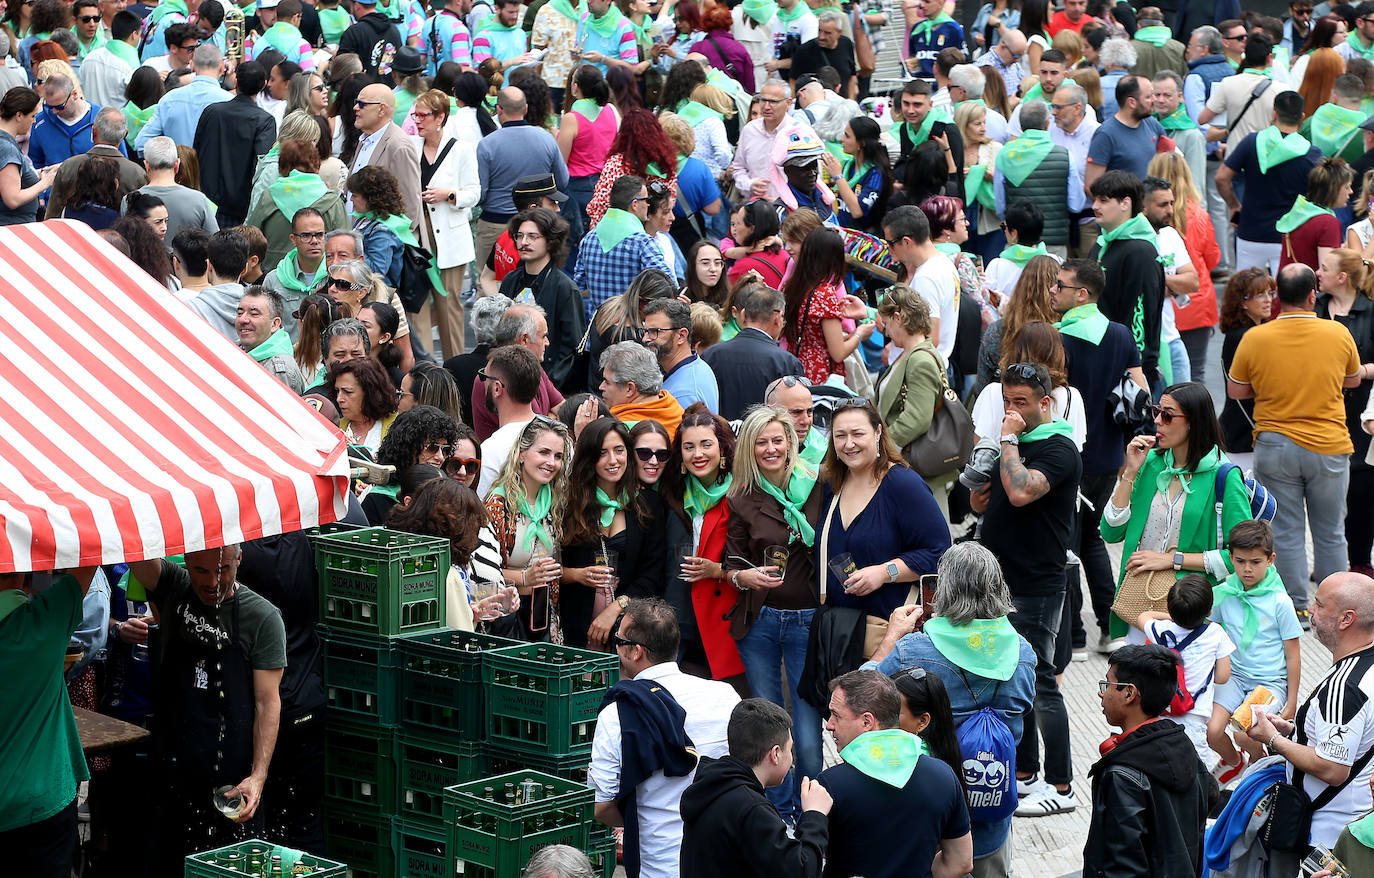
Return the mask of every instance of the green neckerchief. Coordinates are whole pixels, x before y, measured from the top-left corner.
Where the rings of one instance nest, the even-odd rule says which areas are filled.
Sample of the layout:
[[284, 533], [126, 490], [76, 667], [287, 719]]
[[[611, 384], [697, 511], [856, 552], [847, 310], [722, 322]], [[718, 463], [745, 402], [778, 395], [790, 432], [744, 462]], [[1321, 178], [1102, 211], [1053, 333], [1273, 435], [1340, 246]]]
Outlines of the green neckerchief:
[[1157, 116], [1160, 123], [1165, 130], [1178, 130], [1197, 129], [1197, 125], [1188, 114], [1185, 106], [1181, 101], [1173, 112], [1165, 116]]
[[880, 729], [863, 733], [851, 741], [840, 753], [841, 759], [865, 775], [897, 789], [902, 789], [914, 773], [919, 757], [928, 752], [925, 742], [917, 736], [898, 729]]
[[279, 328], [266, 340], [248, 352], [255, 361], [262, 362], [276, 355], [284, 355], [290, 357], [294, 355], [289, 333], [283, 328]]
[[690, 516], [703, 515], [718, 504], [724, 497], [732, 484], [732, 475], [726, 472], [723, 479], [718, 479], [714, 485], [704, 486], [696, 476], [688, 475], [684, 489], [683, 508]]
[[980, 98], [978, 99], [970, 99], [953, 104], [954, 109], [967, 104], [986, 108], [986, 102]]
[[[545, 524], [546, 520], [551, 513], [553, 502], [551, 485], [543, 484], [538, 491], [532, 507], [523, 492], [516, 499], [517, 513], [525, 516], [529, 522], [522, 545], [523, 551], [532, 552], [536, 538], [550, 550], [555, 549], [555, 543]], [[505, 497], [504, 489], [499, 486], [493, 489], [492, 494]]]
[[675, 112], [694, 128], [702, 123], [712, 119], [723, 120], [722, 114], [707, 106], [695, 101], [687, 100], [680, 103]]
[[998, 154], [995, 161], [996, 166], [1011, 185], [1020, 186], [1031, 173], [1038, 167], [1054, 146], [1049, 131], [1044, 129], [1031, 129], [1023, 132], [1021, 136], [1007, 143]]
[[681, 171], [682, 167], [686, 160], [686, 157], [679, 153], [676, 160], [676, 165], [671, 174], [665, 172], [654, 162], [648, 163], [645, 168], [645, 177], [667, 180]]
[[826, 438], [816, 427], [812, 426], [809, 431], [799, 452], [799, 457], [814, 468], [818, 468], [825, 455], [827, 448]]
[[273, 201], [281, 211], [287, 221], [291, 222], [298, 211], [311, 205], [330, 191], [318, 174], [292, 170], [286, 177], [280, 177], [269, 186], [269, 192]]
[[575, 23], [579, 21], [584, 11], [585, 13], [585, 7], [575, 6], [567, 0], [550, 0], [548, 5], [561, 15]]
[[1140, 240], [1147, 241], [1158, 249], [1157, 234], [1143, 213], [1140, 213], [1110, 231], [1105, 229], [1101, 230], [1099, 237], [1101, 244], [1098, 260], [1102, 260], [1110, 244], [1119, 240]]
[[962, 252], [959, 244], [952, 242], [939, 242], [934, 245], [937, 251], [951, 258]]
[[1161, 47], [1172, 38], [1172, 30], [1164, 25], [1156, 25], [1140, 28], [1134, 33], [1133, 39], [1148, 43], [1157, 47]]
[[1311, 117], [1311, 141], [1325, 156], [1334, 156], [1343, 150], [1360, 126], [1368, 116], [1358, 110], [1345, 108], [1335, 104], [1328, 103], [1320, 106]]
[[647, 14], [643, 15], [643, 24], [636, 23], [633, 15], [627, 16], [626, 19], [630, 24], [636, 43], [641, 46], [648, 46], [652, 44], [652, 37], [650, 31], [655, 24], [654, 19]]
[[954, 20], [951, 16], [942, 10], [942, 11], [933, 18], [926, 18], [916, 24], [913, 28], [910, 35], [910, 39], [913, 40], [924, 37], [928, 37], [935, 27]]
[[108, 41], [101, 29], [98, 28], [95, 35], [90, 44], [82, 43], [78, 37], [79, 53], [79, 57], [84, 60], [88, 54], [104, 45]]
[[1259, 131], [1255, 145], [1258, 163], [1263, 173], [1267, 173], [1270, 168], [1278, 164], [1306, 154], [1309, 150], [1311, 145], [1308, 140], [1296, 132], [1284, 136], [1276, 127], [1271, 126]]
[[151, 118], [157, 107], [155, 103], [146, 108], [140, 108], [133, 101], [129, 101], [123, 106], [122, 111], [127, 121], [129, 130], [126, 140], [131, 144], [135, 141], [136, 137]]
[[264, 32], [260, 38], [289, 59], [296, 55], [303, 40], [301, 33], [298, 28], [284, 21], [277, 21]]
[[598, 486], [596, 490], [596, 500], [600, 508], [599, 523], [602, 528], [610, 527], [617, 511], [624, 511], [626, 507], [626, 502], [619, 498], [613, 498], [608, 495]]
[[1374, 61], [1374, 45], [1366, 46], [1362, 43], [1358, 37], [1358, 32], [1352, 31], [1346, 38], [1347, 43], [1359, 53], [1364, 58]]
[[951, 122], [952, 120], [947, 111], [940, 107], [931, 107], [918, 129], [913, 129], [910, 123], [903, 121], [894, 126], [896, 137], [900, 147], [902, 143], [902, 131], [908, 132], [913, 147], [918, 146], [923, 143], [929, 138], [935, 122]]
[[583, 98], [575, 101], [571, 107], [571, 111], [576, 112], [588, 119], [589, 122], [595, 122], [604, 106], [591, 99]]
[[776, 3], [771, 0], [744, 0], [742, 7], [744, 14], [761, 26], [765, 25], [779, 14], [779, 8]]
[[378, 218], [372, 211], [361, 214], [354, 213], [356, 218], [366, 221], [378, 222], [392, 232], [404, 244], [418, 246], [416, 239], [411, 229], [411, 224], [409, 218], [402, 214], [391, 214], [384, 218]]
[[604, 14], [598, 18], [588, 13], [585, 18], [585, 23], [588, 29], [603, 39], [613, 38], [624, 16], [613, 2]]
[[1033, 247], [1020, 244], [1012, 244], [1008, 246], [1000, 253], [998, 258], [1005, 259], [1023, 268], [1034, 257], [1040, 255], [1048, 255], [1047, 248], [1043, 241], [1038, 243]]
[[857, 195], [860, 183], [873, 167], [871, 162], [865, 162], [860, 166], [852, 157], [844, 162], [843, 170], [845, 179], [852, 189]]
[[1352, 836], [1362, 845], [1367, 848], [1374, 848], [1374, 812], [1348, 825], [1348, 829]]
[[802, 0], [798, 0], [790, 10], [778, 6], [775, 13], [776, 17], [785, 24], [789, 23], [798, 19], [811, 11], [809, 5]]
[[1303, 196], [1299, 195], [1293, 207], [1276, 221], [1275, 230], [1283, 234], [1290, 233], [1311, 219], [1323, 215], [1334, 216], [1334, 212], [1329, 209], [1312, 203]]
[[0, 591], [0, 623], [10, 614], [27, 603], [29, 599], [28, 593], [18, 588]]
[[802, 508], [810, 489], [809, 486], [804, 494], [797, 490], [803, 480], [789, 478], [788, 490], [784, 492], [766, 478], [761, 478], [759, 482], [764, 492], [778, 501], [782, 509], [785, 520], [789, 527], [797, 533], [807, 547], [814, 546], [815, 533], [814, 528], [807, 520]]
[[1062, 334], [1084, 340], [1095, 346], [1099, 345], [1109, 326], [1109, 320], [1101, 314], [1096, 303], [1088, 303], [1073, 308], [1066, 312], [1055, 325]]
[[1243, 622], [1241, 635], [1238, 641], [1233, 632], [1227, 632], [1242, 650], [1248, 650], [1258, 630], [1258, 614], [1252, 603], [1254, 599], [1270, 595], [1287, 593], [1275, 567], [1271, 565], [1267, 570], [1264, 578], [1252, 588], [1247, 589], [1236, 574], [1232, 574], [1223, 582], [1213, 588], [1213, 605], [1218, 607], [1224, 599], [1235, 597], [1241, 599], [1243, 610]]
[[607, 254], [622, 241], [635, 234], [644, 233], [643, 224], [637, 216], [621, 209], [612, 208], [607, 210], [600, 222], [596, 226], [595, 231], [603, 253]]
[[326, 43], [331, 43], [336, 45], [343, 32], [353, 22], [347, 11], [337, 8], [320, 8], [316, 11], [320, 19], [322, 33], [325, 38]]
[[189, 18], [189, 10], [186, 0], [163, 0], [149, 13], [148, 20], [150, 24], [156, 24], [169, 14], [178, 13]]
[[137, 49], [126, 42], [115, 40], [110, 40], [105, 43], [105, 47], [116, 57], [128, 64], [135, 69], [141, 64], [138, 55]]
[[945, 617], [936, 616], [927, 620], [922, 630], [929, 637], [937, 650], [959, 668], [988, 679], [1003, 681], [1011, 679], [1019, 661], [1019, 639], [1007, 616], [996, 619], [974, 619], [964, 626], [956, 627]]
[[315, 289], [328, 273], [323, 257], [312, 276], [303, 283], [298, 279], [299, 267], [297, 260], [298, 256], [297, 248], [293, 248], [279, 262], [274, 272], [279, 282], [291, 292], [308, 293]]
[[1057, 418], [1053, 419], [1034, 428], [1021, 433], [1019, 437], [1019, 443], [1024, 444], [1040, 441], [1055, 435], [1072, 437], [1072, 428], [1067, 421]]
[[1043, 99], [1043, 85], [1037, 80], [1021, 99], [1023, 102], [1036, 99]]
[[1220, 450], [1214, 447], [1199, 460], [1194, 468], [1175, 467], [1172, 449], [1163, 452], [1164, 466], [1156, 477], [1156, 487], [1159, 493], [1167, 494], [1170, 482], [1177, 476], [1184, 493], [1192, 493], [1192, 482], [1199, 476], [1205, 476], [1216, 471], [1223, 461]]
[[964, 184], [965, 202], [970, 203], [976, 202], [988, 210], [996, 210], [994, 184], [986, 179], [987, 163], [981, 163], [972, 166], [966, 171]]

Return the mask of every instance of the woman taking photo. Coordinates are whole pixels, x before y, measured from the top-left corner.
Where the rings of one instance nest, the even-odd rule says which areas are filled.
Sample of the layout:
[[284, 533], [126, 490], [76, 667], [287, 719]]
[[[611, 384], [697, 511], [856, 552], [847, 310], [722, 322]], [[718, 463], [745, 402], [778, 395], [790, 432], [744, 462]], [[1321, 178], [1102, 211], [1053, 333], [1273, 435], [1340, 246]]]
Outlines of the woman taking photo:
[[832, 373], [844, 378], [844, 360], [875, 331], [873, 323], [863, 323], [846, 336], [842, 324], [846, 306], [842, 284], [846, 268], [843, 239], [834, 228], [817, 228], [806, 237], [797, 262], [782, 289], [786, 300], [784, 337], [790, 350], [803, 364], [805, 377], [813, 384], [825, 383]]
[[623, 423], [612, 418], [600, 418], [585, 427], [578, 436], [571, 469], [563, 531], [563, 566], [559, 605], [565, 643], [575, 647], [606, 649], [610, 643], [610, 634], [631, 598], [660, 596], [663, 590], [664, 548], [664, 507], [656, 492], [640, 490], [629, 457], [629, 431]]
[[28, 136], [42, 104], [38, 93], [28, 88], [17, 87], [10, 90], [0, 99], [0, 225], [28, 223], [37, 221], [39, 210], [38, 197], [50, 188], [57, 171], [57, 166], [50, 166], [41, 170], [36, 170], [17, 140]]
[[[1151, 407], [1157, 434], [1136, 436], [1127, 445], [1124, 465], [1103, 515], [1100, 530], [1106, 543], [1122, 543], [1122, 566], [1117, 593], [1126, 577], [1165, 570], [1178, 578], [1195, 571], [1206, 574], [1214, 588], [1233, 572], [1229, 555], [1219, 543], [1216, 503], [1222, 501], [1221, 533], [1226, 535], [1237, 522], [1251, 518], [1250, 502], [1239, 467], [1230, 470], [1221, 498], [1216, 497], [1216, 469], [1227, 460], [1220, 447], [1221, 437], [1210, 394], [1202, 384], [1184, 383], [1166, 387], [1158, 405]], [[1144, 643], [1144, 633], [1112, 613], [1108, 635], [1115, 639], [1129, 633], [1132, 643]]]
[[843, 162], [827, 151], [821, 158], [825, 169], [834, 178], [837, 201], [835, 207], [837, 220], [842, 227], [866, 231], [879, 230], [893, 187], [893, 174], [887, 148], [882, 142], [879, 125], [867, 115], [853, 117], [845, 127], [840, 142], [842, 151], [849, 157]]
[[503, 463], [485, 503], [491, 526], [501, 552], [500, 568], [503, 581], [518, 588], [522, 605], [519, 616], [524, 640], [563, 642], [556, 613], [559, 597], [558, 586], [562, 573], [557, 557], [567, 496], [567, 469], [573, 452], [567, 428], [557, 421], [538, 417], [526, 424], [508, 458]]
[[985, 265], [997, 257], [1007, 244], [995, 206], [994, 178], [996, 157], [1002, 144], [987, 137], [987, 107], [972, 101], [964, 101], [955, 108], [954, 119], [963, 139], [965, 151], [964, 164], [965, 170], [964, 191], [970, 218], [973, 224], [973, 232], [970, 236], [971, 249], [981, 256]]
[[293, 219], [298, 211], [308, 207], [318, 211], [323, 219], [325, 232], [349, 227], [344, 203], [340, 193], [330, 190], [319, 175], [320, 159], [315, 143], [304, 140], [287, 140], [280, 143], [277, 158], [278, 178], [268, 185], [265, 197], [260, 200], [245, 222], [260, 229], [268, 240], [268, 252], [262, 263], [263, 272], [272, 272], [283, 258], [295, 249]]
[[760, 405], [748, 411], [741, 425], [727, 502], [728, 527], [724, 571], [737, 599], [730, 617], [730, 635], [735, 638], [751, 691], [781, 706], [792, 705], [797, 763], [788, 781], [764, 791], [783, 817], [798, 813], [800, 777], [815, 777], [823, 762], [819, 713], [798, 694], [798, 685], [805, 663], [809, 630], [818, 605], [813, 550], [816, 534], [811, 522], [818, 520], [821, 490], [815, 485], [815, 473], [799, 461], [798, 442], [792, 421], [781, 409]]
[[395, 389], [382, 366], [375, 360], [368, 358], [344, 360], [330, 366], [326, 392], [335, 400], [340, 416], [339, 426], [351, 444], [365, 447], [375, 455], [396, 417]]
[[[1228, 374], [1240, 341], [1249, 329], [1271, 319], [1272, 304], [1276, 296], [1276, 282], [1263, 267], [1243, 268], [1231, 276], [1225, 288], [1220, 313], [1220, 329], [1224, 336], [1221, 354], [1222, 374]], [[1219, 420], [1223, 442], [1230, 460], [1245, 470], [1253, 469], [1254, 399], [1234, 399], [1227, 397]]]
[[776, 289], [781, 287], [789, 262], [779, 237], [780, 225], [776, 209], [772, 202], [762, 199], [754, 199], [743, 204], [730, 214], [730, 240], [722, 241], [723, 255], [732, 262], [726, 276], [733, 285], [749, 270], [757, 271], [762, 281]]

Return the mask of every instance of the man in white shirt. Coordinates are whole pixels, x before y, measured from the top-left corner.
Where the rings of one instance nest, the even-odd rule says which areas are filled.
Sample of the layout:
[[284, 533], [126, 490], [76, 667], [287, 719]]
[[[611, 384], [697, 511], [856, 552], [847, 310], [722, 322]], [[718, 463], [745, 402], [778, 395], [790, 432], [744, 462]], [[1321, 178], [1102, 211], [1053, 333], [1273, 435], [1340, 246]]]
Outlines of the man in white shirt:
[[1172, 371], [1172, 384], [1191, 381], [1190, 361], [1175, 322], [1175, 301], [1187, 304], [1187, 297], [1198, 291], [1200, 283], [1198, 271], [1193, 265], [1180, 232], [1173, 225], [1176, 194], [1172, 190], [1169, 182], [1160, 178], [1148, 177], [1142, 180], [1145, 194], [1143, 211], [1157, 235], [1157, 244], [1165, 274], [1166, 298], [1162, 309], [1161, 360], [1164, 361], [1166, 347]]
[[499, 426], [481, 445], [482, 461], [478, 487], [478, 496], [485, 496], [514, 448], [522, 430], [536, 416], [531, 405], [539, 389], [541, 369], [538, 357], [525, 347], [513, 344], [497, 348], [491, 351], [485, 368], [478, 371], [479, 384], [484, 387], [485, 395], [483, 402], [474, 401], [474, 406], [481, 404], [496, 412]]
[[82, 62], [77, 74], [86, 98], [97, 106], [121, 108], [126, 101], [125, 90], [135, 68], [139, 66], [137, 49], [142, 21], [134, 13], [124, 10], [115, 14], [110, 41], [88, 54]]
[[683, 825], [680, 813], [680, 798], [695, 777], [695, 767], [668, 738], [662, 738], [663, 761], [672, 776], [659, 767], [637, 782], [631, 791], [621, 787], [626, 768], [637, 764], [646, 769], [642, 751], [631, 758], [623, 752], [622, 729], [634, 726], [641, 749], [645, 732], [657, 728], [651, 718], [664, 703], [652, 702], [653, 712], [637, 706], [649, 694], [635, 691], [626, 682], [654, 684], [654, 694], [665, 696], [668, 714], [681, 716], [681, 731], [697, 757], [721, 758], [728, 753], [727, 733], [730, 715], [740, 698], [731, 685], [683, 674], [676, 662], [681, 638], [675, 612], [667, 602], [657, 598], [630, 600], [622, 595], [618, 632], [613, 628], [610, 637], [621, 663], [621, 682], [612, 692], [612, 698], [622, 686], [632, 691], [622, 692], [598, 714], [588, 778], [595, 791], [597, 819], [610, 826], [624, 826], [622, 806], [633, 802], [637, 826], [627, 827], [625, 843], [627, 868], [637, 854], [640, 878], [678, 878]]
[[[1069, 80], [1055, 90], [1050, 107], [1054, 123], [1050, 127], [1051, 143], [1064, 146], [1069, 152], [1071, 166], [1077, 171], [1080, 180], [1086, 171], [1087, 157], [1093, 136], [1100, 124], [1088, 110], [1086, 91], [1082, 87]], [[1090, 209], [1071, 215], [1071, 223], [1076, 222], [1078, 227], [1077, 246], [1071, 233], [1070, 237], [1069, 255], [1078, 258], [1086, 257], [1096, 242], [1098, 230]]]
[[[1245, 70], [1226, 78], [1214, 86], [1197, 120], [1200, 125], [1207, 126], [1223, 114], [1228, 121], [1226, 149], [1229, 154], [1246, 135], [1259, 132], [1272, 124], [1274, 99], [1280, 92], [1292, 90], [1290, 86], [1270, 78], [1267, 74], [1274, 64], [1272, 45], [1267, 36], [1256, 34], [1249, 37], [1245, 46]], [[1269, 83], [1260, 90], [1262, 83]]]
[[902, 264], [901, 280], [920, 294], [930, 307], [932, 322], [931, 340], [947, 364], [957, 335], [959, 278], [952, 261], [936, 249], [931, 239], [929, 221], [920, 209], [906, 204], [888, 212], [883, 221], [885, 237], [889, 244], [891, 254]]

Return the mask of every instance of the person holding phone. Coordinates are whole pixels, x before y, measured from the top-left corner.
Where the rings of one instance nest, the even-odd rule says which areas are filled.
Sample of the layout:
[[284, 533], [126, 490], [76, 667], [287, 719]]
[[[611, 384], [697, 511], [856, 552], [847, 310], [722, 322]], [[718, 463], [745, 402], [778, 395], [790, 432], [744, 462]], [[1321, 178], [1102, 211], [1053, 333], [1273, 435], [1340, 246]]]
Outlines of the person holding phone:
[[567, 469], [573, 451], [568, 430], [561, 422], [538, 415], [521, 430], [511, 453], [502, 465], [485, 503], [491, 526], [501, 550], [501, 576], [507, 584], [515, 585], [521, 597], [520, 618], [523, 637], [533, 641], [546, 641], [556, 634], [558, 624], [552, 613], [562, 572], [556, 555], [561, 539], [563, 511], [567, 498]]

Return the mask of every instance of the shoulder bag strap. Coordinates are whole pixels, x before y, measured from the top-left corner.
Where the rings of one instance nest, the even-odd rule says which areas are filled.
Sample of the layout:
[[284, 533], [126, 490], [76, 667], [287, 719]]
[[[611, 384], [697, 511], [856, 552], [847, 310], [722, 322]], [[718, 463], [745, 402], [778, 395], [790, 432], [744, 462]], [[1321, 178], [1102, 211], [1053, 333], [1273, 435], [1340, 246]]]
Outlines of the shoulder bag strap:
[[829, 571], [828, 562], [828, 538], [833, 518], [839, 502], [839, 494], [836, 492], [828, 509], [821, 533], [820, 556], [820, 567], [819, 602], [823, 605], [826, 601]]
[[1223, 517], [1225, 485], [1229, 472], [1237, 466], [1231, 463], [1223, 463], [1218, 469], [1214, 489], [1214, 499], [1216, 515], [1217, 537], [1215, 547], [1219, 552], [1225, 545], [1225, 538]]
[[1235, 127], [1246, 112], [1257, 99], [1266, 92], [1270, 85], [1272, 85], [1272, 80], [1263, 77], [1260, 82], [1256, 84], [1249, 98], [1238, 115], [1229, 123], [1231, 128]]
[[729, 73], [732, 78], [738, 79], [735, 68], [733, 64], [718, 44], [713, 31], [707, 34], [707, 39], [716, 50], [725, 66], [725, 70]]

